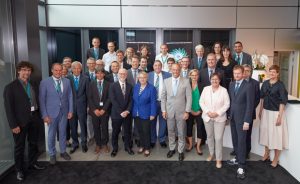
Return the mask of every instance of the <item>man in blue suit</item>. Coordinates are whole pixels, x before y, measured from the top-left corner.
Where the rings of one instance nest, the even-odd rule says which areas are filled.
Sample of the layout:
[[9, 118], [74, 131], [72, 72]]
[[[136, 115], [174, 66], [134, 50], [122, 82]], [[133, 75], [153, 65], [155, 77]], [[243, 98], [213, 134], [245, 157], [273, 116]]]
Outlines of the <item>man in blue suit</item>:
[[256, 109], [260, 101], [260, 91], [259, 82], [252, 78], [251, 79], [252, 72], [252, 68], [250, 65], [246, 64], [244, 64], [243, 67], [244, 67], [244, 71], [243, 76], [246, 81], [253, 86], [250, 88], [252, 89], [252, 93], [254, 93], [254, 105], [253, 112], [252, 121], [250, 124], [248, 132], [247, 130], [246, 145], [246, 158], [249, 158], [249, 156], [251, 149], [251, 138], [252, 130], [253, 120], [256, 119]]
[[[151, 126], [151, 147], [154, 147], [158, 136], [161, 147], [165, 148], [167, 147], [166, 140], [167, 128], [167, 124], [166, 120], [162, 117], [161, 106], [161, 96], [164, 83], [163, 81], [168, 78], [171, 77], [171, 74], [167, 72], [162, 71], [162, 63], [158, 60], [156, 60], [153, 65], [153, 67], [154, 71], [149, 73], [148, 80], [150, 84], [154, 85], [157, 91], [157, 113], [156, 118], [152, 121]], [[157, 124], [157, 118], [159, 118], [159, 131], [157, 136], [157, 133], [156, 128]]]
[[55, 140], [57, 129], [59, 132], [59, 142], [61, 157], [66, 160], [70, 160], [71, 158], [66, 151], [66, 135], [67, 119], [71, 119], [73, 114], [73, 99], [71, 86], [70, 81], [66, 78], [62, 78], [62, 65], [58, 63], [54, 63], [52, 66], [52, 76], [42, 80], [40, 84], [39, 94], [40, 108], [41, 114], [44, 121], [49, 127], [48, 134], [48, 147], [50, 158], [50, 164], [54, 165], [56, 162], [56, 155]]
[[236, 157], [226, 162], [230, 165], [238, 165], [237, 178], [241, 179], [245, 179], [246, 175], [245, 173], [246, 157], [246, 139], [247, 133], [253, 120], [252, 115], [253, 117], [254, 101], [254, 94], [251, 88], [253, 86], [243, 78], [244, 67], [240, 65], [236, 65], [233, 69], [234, 79], [235, 81], [230, 83], [229, 87], [230, 105], [229, 118], [231, 121], [230, 125], [231, 125], [232, 140], [235, 153], [236, 153]]
[[86, 153], [88, 149], [87, 144], [87, 98], [89, 83], [89, 78], [81, 73], [82, 69], [82, 64], [78, 61], [74, 61], [71, 66], [73, 75], [68, 76], [69, 81], [70, 79], [72, 89], [73, 101], [73, 116], [70, 120], [71, 129], [72, 143], [72, 148], [70, 152], [71, 154], [74, 153], [79, 146], [78, 135], [78, 120], [80, 124], [81, 134], [81, 142], [82, 150], [85, 154]]

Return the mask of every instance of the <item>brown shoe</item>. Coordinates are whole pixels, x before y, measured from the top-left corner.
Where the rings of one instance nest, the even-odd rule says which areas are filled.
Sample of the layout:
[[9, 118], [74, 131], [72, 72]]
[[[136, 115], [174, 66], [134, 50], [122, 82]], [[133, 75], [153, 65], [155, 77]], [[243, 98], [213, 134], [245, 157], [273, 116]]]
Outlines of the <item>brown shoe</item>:
[[100, 148], [99, 146], [96, 146], [94, 153], [97, 154], [99, 154], [101, 149]]
[[104, 145], [102, 151], [105, 153], [109, 153], [110, 152], [110, 148], [106, 145]]

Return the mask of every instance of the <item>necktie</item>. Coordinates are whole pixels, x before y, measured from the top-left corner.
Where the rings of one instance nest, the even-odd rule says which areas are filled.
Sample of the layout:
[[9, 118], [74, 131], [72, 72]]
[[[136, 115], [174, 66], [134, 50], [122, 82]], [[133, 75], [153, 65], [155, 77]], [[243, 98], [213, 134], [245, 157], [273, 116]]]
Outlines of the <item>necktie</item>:
[[240, 66], [241, 64], [240, 59], [240, 55], [238, 53], [237, 56], [237, 62]]
[[103, 85], [102, 87], [102, 83], [100, 80], [97, 85], [98, 89], [98, 91], [100, 99], [101, 99], [102, 95]]
[[158, 93], [159, 89], [159, 76], [158, 74], [155, 82], [155, 87]]
[[90, 73], [90, 78], [91, 80], [95, 80], [95, 78], [94, 73]]
[[121, 86], [122, 93], [125, 99], [125, 85], [126, 84], [122, 83], [122, 88]]
[[61, 86], [61, 81], [60, 80], [56, 80], [57, 84], [56, 82], [56, 90], [58, 93], [62, 93]]
[[201, 67], [202, 62], [202, 58], [198, 58], [198, 69], [202, 68]]
[[78, 77], [75, 77], [74, 82], [75, 90], [78, 91], [79, 86], [79, 82]]
[[98, 59], [99, 55], [98, 57], [98, 52], [96, 48], [94, 48], [94, 56], [97, 61]]
[[117, 74], [113, 74], [114, 76], [114, 82], [117, 82], [118, 81], [118, 77]]
[[176, 96], [177, 90], [178, 79], [175, 79], [173, 83], [173, 96]]
[[209, 71], [209, 78], [210, 80], [212, 73], [213, 75], [213, 70], [211, 68]]
[[183, 77], [185, 77], [186, 79], [187, 75], [187, 71], [183, 71]]
[[137, 80], [137, 71], [135, 70], [134, 69], [133, 74], [134, 81], [136, 84]]
[[236, 83], [234, 91], [235, 96], [236, 95], [239, 89], [240, 85], [239, 81], [238, 83], [237, 81]]

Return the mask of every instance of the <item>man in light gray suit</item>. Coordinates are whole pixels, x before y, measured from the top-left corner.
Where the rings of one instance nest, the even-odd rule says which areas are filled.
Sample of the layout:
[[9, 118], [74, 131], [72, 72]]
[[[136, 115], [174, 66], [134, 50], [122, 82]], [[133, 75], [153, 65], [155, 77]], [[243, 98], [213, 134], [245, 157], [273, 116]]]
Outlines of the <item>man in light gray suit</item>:
[[181, 64], [180, 62], [181, 68], [181, 72], [180, 76], [185, 78], [189, 78], [189, 74], [190, 70], [189, 68], [190, 60], [188, 56], [184, 56], [181, 60]]
[[54, 63], [52, 66], [52, 76], [42, 80], [40, 84], [39, 94], [40, 108], [41, 114], [44, 122], [49, 126], [48, 135], [48, 147], [50, 158], [50, 164], [53, 165], [56, 163], [56, 154], [55, 141], [57, 130], [59, 131], [59, 140], [60, 154], [62, 158], [66, 160], [70, 160], [71, 158], [66, 151], [66, 135], [67, 119], [71, 119], [73, 115], [73, 99], [71, 85], [69, 79], [65, 78], [62, 78], [62, 65], [58, 63]]
[[175, 138], [176, 130], [177, 128], [178, 134], [178, 143], [179, 161], [184, 161], [184, 154], [183, 152], [185, 147], [186, 127], [186, 120], [188, 119], [192, 101], [191, 94], [191, 87], [188, 79], [186, 78], [180, 77], [180, 73], [181, 69], [179, 64], [173, 64], [171, 69], [172, 73], [172, 77], [164, 80], [164, 86], [161, 99], [161, 106], [163, 117], [167, 119], [167, 123], [169, 142], [169, 146], [170, 150], [167, 155], [168, 158], [171, 158], [175, 153], [176, 142]]

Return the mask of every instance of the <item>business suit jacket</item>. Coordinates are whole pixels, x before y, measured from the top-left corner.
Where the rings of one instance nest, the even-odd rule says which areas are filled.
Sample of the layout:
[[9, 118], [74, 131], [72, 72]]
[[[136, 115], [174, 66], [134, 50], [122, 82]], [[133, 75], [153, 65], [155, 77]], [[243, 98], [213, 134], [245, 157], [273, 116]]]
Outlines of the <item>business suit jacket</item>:
[[191, 88], [190, 84], [189, 79], [184, 78], [180, 77], [178, 86], [176, 96], [173, 96], [172, 83], [172, 77], [168, 78], [169, 79], [164, 80], [164, 85], [162, 94], [161, 99], [161, 106], [162, 112], [167, 112], [168, 119], [182, 119], [185, 112], [191, 112], [192, 97], [191, 96]]
[[101, 48], [99, 48], [98, 57], [97, 59], [94, 52], [94, 47], [91, 48], [90, 47], [87, 51], [87, 59], [90, 57], [95, 58], [97, 60], [98, 59], [102, 59], [103, 55], [105, 54], [105, 50]]
[[259, 82], [254, 79], [250, 77], [248, 83], [252, 85], [251, 90], [252, 88], [252, 93], [254, 93], [254, 104], [253, 115], [253, 119], [256, 119], [256, 109], [260, 101], [260, 89]]
[[230, 105], [230, 111], [229, 115], [230, 119], [235, 119], [233, 120], [237, 123], [244, 124], [242, 123], [246, 122], [251, 124], [253, 119], [254, 99], [254, 94], [251, 88], [252, 86], [246, 81], [244, 79], [242, 83], [241, 83], [239, 88], [237, 94], [234, 94], [235, 89], [236, 81], [230, 83], [229, 87]]
[[[103, 81], [103, 87], [101, 99], [100, 98], [97, 85], [97, 80], [90, 82], [89, 87], [88, 98], [89, 114], [94, 117], [98, 117], [94, 114], [94, 112], [97, 108], [99, 110], [103, 109], [105, 112], [105, 114], [103, 115], [108, 116], [110, 113], [111, 103], [109, 98], [109, 94], [110, 84], [108, 81], [104, 80]], [[100, 102], [103, 102], [103, 106], [100, 106]]]
[[122, 93], [121, 87], [119, 82], [118, 82], [111, 83], [111, 84], [109, 92], [109, 98], [112, 104], [111, 113], [111, 118], [114, 119], [123, 119], [120, 114], [125, 111], [127, 111], [131, 112], [132, 104], [132, 92], [133, 88], [127, 81], [125, 85], [126, 85], [125, 97], [125, 99]]
[[[30, 118], [31, 110], [31, 105], [30, 100], [19, 79], [17, 79], [5, 86], [3, 95], [6, 114], [9, 125], [11, 129], [18, 127], [16, 126], [24, 127], [26, 126]], [[34, 91], [36, 100], [38, 105], [38, 88], [36, 84], [31, 82], [30, 83]]]
[[[252, 59], [251, 55], [245, 52], [241, 52], [243, 53], [242, 61], [241, 65], [247, 64], [251, 66], [252, 66]], [[236, 59], [236, 54], [235, 52], [234, 59]], [[238, 64], [240, 64], [239, 62]]]
[[[132, 85], [130, 86], [135, 86], [136, 82], [135, 82], [133, 77], [133, 73], [132, 69], [130, 69], [128, 70], [127, 81], [128, 83]], [[138, 75], [138, 74], [141, 70], [138, 69], [137, 75]], [[139, 76], [135, 76], [137, 77]], [[138, 83], [138, 80], [137, 81]]]
[[57, 92], [55, 86], [56, 86], [55, 82], [52, 77], [53, 76], [51, 76], [47, 78], [42, 80], [40, 84], [39, 92], [40, 110], [42, 117], [43, 118], [48, 117], [47, 116], [53, 119], [55, 119], [59, 114], [59, 113], [61, 109], [63, 114], [73, 113], [73, 99], [72, 90], [70, 82], [70, 80], [66, 78], [61, 78], [63, 86], [63, 91], [61, 95]]
[[[208, 68], [204, 68], [199, 71], [199, 77], [198, 82], [200, 89], [201, 94], [204, 88], [205, 87], [211, 85], [208, 71]], [[220, 68], [215, 68], [215, 74], [217, 71], [221, 77], [220, 85], [224, 87], [225, 87], [224, 74], [223, 70], [219, 69]]]
[[89, 88], [89, 78], [86, 76], [82, 74], [80, 74], [79, 80], [79, 84], [78, 91], [76, 91], [74, 82], [74, 78], [73, 75], [68, 76], [68, 78], [70, 81], [72, 90], [73, 100], [73, 111], [79, 115], [82, 115], [87, 114], [87, 109], [88, 101], [87, 97]]
[[196, 69], [201, 70], [203, 68], [207, 68], [206, 56], [205, 58], [205, 55], [202, 59], [202, 63], [200, 68], [198, 68], [198, 57], [193, 58], [191, 64], [190, 68], [192, 69]]
[[[153, 71], [149, 73], [148, 76], [148, 82], [153, 85], [155, 85], [155, 83], [154, 78], [156, 73]], [[168, 72], [162, 71], [161, 71], [163, 79], [164, 80], [172, 76], [173, 75]]]
[[[190, 79], [189, 78], [189, 73], [191, 70], [192, 69], [188, 69], [187, 72], [185, 79], [186, 78]], [[181, 70], [180, 77], [183, 77], [183, 71], [182, 72]]]
[[148, 83], [147, 85], [140, 95], [139, 96], [139, 91], [141, 86], [138, 82], [134, 87], [133, 92], [133, 101], [132, 116], [135, 117], [140, 117], [141, 119], [145, 119], [149, 120], [150, 118], [150, 116], [156, 116], [157, 112], [157, 106], [156, 101], [157, 97], [157, 93], [156, 89], [152, 84]]

